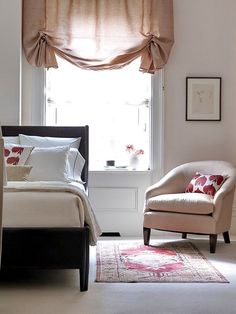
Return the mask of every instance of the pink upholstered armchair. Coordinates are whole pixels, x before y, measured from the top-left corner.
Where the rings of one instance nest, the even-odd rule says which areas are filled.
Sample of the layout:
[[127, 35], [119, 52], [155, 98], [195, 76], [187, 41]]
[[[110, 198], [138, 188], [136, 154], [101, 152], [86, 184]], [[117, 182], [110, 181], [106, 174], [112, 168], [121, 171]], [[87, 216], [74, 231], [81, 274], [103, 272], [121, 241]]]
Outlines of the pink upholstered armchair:
[[[232, 215], [232, 209], [236, 179], [236, 168], [231, 164], [224, 161], [198, 161], [184, 164], [175, 168], [168, 173], [158, 182], [147, 189], [145, 199], [143, 230], [144, 244], [149, 245], [151, 229], [179, 232], [182, 233], [182, 238], [186, 238], [188, 233], [195, 234], [205, 234], [209, 235], [210, 243], [210, 252], [214, 253], [216, 248], [217, 238], [217, 234], [223, 233], [225, 243], [230, 243], [229, 232]], [[185, 193], [186, 188], [193, 177], [197, 173], [227, 176], [227, 178], [222, 185], [216, 192], [214, 196], [202, 193]]]

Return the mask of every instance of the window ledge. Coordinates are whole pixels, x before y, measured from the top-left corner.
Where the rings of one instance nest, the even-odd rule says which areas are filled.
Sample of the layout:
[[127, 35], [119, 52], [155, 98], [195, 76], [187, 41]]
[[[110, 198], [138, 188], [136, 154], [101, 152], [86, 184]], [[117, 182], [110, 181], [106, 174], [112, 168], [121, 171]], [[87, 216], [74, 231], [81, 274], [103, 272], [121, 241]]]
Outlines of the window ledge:
[[89, 170], [89, 173], [94, 174], [100, 173], [105, 174], [105, 173], [108, 174], [128, 174], [126, 173], [131, 174], [149, 174], [153, 171], [149, 170], [136, 170], [126, 169], [128, 170], [120, 169], [115, 169], [117, 170], [112, 169], [108, 169], [106, 170], [102, 169], [100, 170]]

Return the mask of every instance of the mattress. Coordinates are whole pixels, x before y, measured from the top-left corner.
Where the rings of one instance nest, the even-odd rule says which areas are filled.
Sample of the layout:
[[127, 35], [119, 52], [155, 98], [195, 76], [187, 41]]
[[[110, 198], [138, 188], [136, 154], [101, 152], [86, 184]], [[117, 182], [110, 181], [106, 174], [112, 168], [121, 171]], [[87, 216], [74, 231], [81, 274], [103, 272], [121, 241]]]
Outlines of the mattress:
[[83, 227], [85, 223], [89, 225], [92, 235], [92, 242], [96, 242], [97, 238], [101, 232], [86, 194], [83, 185], [79, 183], [51, 182], [8, 182], [8, 186], [4, 188], [3, 209], [3, 227]]

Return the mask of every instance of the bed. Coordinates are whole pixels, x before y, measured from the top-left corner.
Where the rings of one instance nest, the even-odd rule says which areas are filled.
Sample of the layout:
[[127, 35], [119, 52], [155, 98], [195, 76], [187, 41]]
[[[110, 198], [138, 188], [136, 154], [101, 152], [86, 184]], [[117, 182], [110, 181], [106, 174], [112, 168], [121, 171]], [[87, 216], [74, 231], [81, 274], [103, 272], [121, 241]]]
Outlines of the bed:
[[[69, 183], [67, 188], [67, 183], [60, 183], [61, 186], [55, 188], [56, 182], [10, 182], [4, 191], [3, 227], [2, 250], [2, 259], [1, 266], [2, 270], [17, 269], [79, 269], [80, 279], [80, 290], [84, 291], [88, 290], [89, 267], [89, 244], [96, 245], [96, 240], [100, 233], [100, 230], [87, 198], [88, 180], [88, 126], [74, 127], [24, 126], [2, 126], [2, 133], [4, 137], [13, 137], [23, 134], [30, 136], [34, 136], [62, 138], [81, 138], [79, 147], [79, 151], [86, 161], [81, 174], [81, 180], [83, 183], [83, 188], [81, 188], [82, 183]], [[68, 213], [60, 218], [59, 208], [62, 203]], [[79, 208], [79, 214], [75, 213], [76, 207], [80, 202], [87, 210], [84, 212]], [[28, 200], [33, 199], [37, 210], [31, 211]], [[50, 197], [51, 203], [44, 203], [44, 194]], [[18, 201], [19, 207], [11, 204], [13, 199]], [[66, 203], [67, 197], [71, 208]], [[8, 212], [12, 212], [11, 216], [7, 216]], [[70, 215], [73, 205], [73, 213]], [[4, 222], [4, 211], [6, 217]], [[53, 200], [56, 200], [53, 206]]]

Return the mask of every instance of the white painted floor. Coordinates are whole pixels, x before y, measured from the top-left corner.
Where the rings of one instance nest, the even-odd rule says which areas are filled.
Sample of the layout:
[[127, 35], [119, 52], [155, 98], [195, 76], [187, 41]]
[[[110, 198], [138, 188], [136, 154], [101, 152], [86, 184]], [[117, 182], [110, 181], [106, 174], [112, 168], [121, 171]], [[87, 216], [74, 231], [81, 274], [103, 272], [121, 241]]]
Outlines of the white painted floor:
[[[217, 249], [215, 254], [209, 254], [208, 239], [193, 238], [189, 236], [192, 241], [212, 263], [231, 283], [183, 283], [177, 284], [163, 283], [159, 284], [155, 283], [95, 283], [95, 247], [91, 247], [91, 261], [89, 291], [81, 293], [79, 290], [78, 271], [74, 270], [48, 271], [40, 271], [32, 273], [16, 274], [9, 275], [0, 281], [0, 314], [119, 314], [159, 313], [188, 314], [198, 313], [205, 314], [223, 314], [236, 313], [236, 238], [229, 244], [224, 244], [222, 240], [218, 240]], [[168, 241], [176, 236], [171, 234], [171, 238], [167, 237], [163, 240]], [[102, 240], [116, 241], [117, 238], [111, 239], [103, 238]]]

